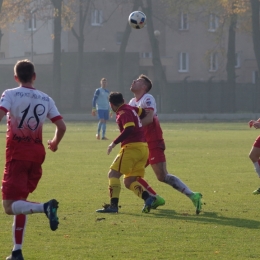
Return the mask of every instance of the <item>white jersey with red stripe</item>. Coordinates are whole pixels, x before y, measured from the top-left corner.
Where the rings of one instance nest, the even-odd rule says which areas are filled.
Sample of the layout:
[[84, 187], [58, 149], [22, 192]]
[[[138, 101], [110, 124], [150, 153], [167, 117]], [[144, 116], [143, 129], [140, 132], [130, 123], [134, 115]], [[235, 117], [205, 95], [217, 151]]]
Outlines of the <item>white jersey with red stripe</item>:
[[20, 86], [20, 87], [5, 90], [1, 97], [0, 108], [7, 113], [7, 123], [6, 146], [6, 161], [9, 161], [13, 159], [33, 161], [42, 163], [45, 156], [45, 149], [42, 142], [42, 130], [44, 121], [48, 118], [53, 122], [62, 118], [52, 98], [51, 98], [46, 94], [33, 88], [29, 88]]
[[158, 142], [163, 142], [163, 138], [162, 129], [161, 129], [157, 114], [156, 102], [154, 98], [151, 94], [146, 93], [139, 99], [133, 98], [129, 101], [129, 105], [143, 108], [144, 109], [149, 109], [154, 111], [153, 123], [143, 127], [144, 129], [145, 137], [148, 144], [149, 149], [151, 149], [158, 146]]

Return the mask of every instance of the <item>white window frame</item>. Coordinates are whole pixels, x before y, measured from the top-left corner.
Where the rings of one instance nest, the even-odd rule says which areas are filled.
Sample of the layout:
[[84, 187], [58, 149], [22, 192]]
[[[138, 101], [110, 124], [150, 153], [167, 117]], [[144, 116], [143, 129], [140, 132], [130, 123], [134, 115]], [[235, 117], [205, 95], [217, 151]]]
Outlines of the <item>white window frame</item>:
[[253, 71], [252, 74], [252, 83], [255, 84], [256, 84], [259, 76], [258, 71]]
[[180, 52], [179, 55], [179, 70], [177, 71], [182, 72], [188, 72], [189, 70], [189, 53], [185, 52]]
[[31, 16], [31, 17], [27, 22], [27, 30], [30, 31], [36, 31], [37, 27], [36, 26], [36, 15], [34, 12]]
[[152, 52], [141, 52], [140, 55], [141, 58], [152, 58]]
[[100, 10], [94, 9], [96, 10], [92, 10], [91, 15], [91, 25], [94, 26], [101, 26], [103, 22], [103, 14], [102, 10]]
[[213, 32], [214, 32], [218, 29], [219, 25], [219, 20], [218, 16], [214, 13], [211, 13], [209, 16], [209, 26], [208, 31]]
[[189, 29], [189, 25], [188, 14], [186, 13], [181, 12], [179, 18], [179, 29], [180, 31], [184, 31]]
[[210, 55], [209, 67], [209, 71], [212, 72], [216, 72], [218, 69], [218, 53], [216, 52], [212, 52]]
[[241, 52], [237, 52], [236, 54], [235, 52], [235, 68], [240, 68], [241, 66]]

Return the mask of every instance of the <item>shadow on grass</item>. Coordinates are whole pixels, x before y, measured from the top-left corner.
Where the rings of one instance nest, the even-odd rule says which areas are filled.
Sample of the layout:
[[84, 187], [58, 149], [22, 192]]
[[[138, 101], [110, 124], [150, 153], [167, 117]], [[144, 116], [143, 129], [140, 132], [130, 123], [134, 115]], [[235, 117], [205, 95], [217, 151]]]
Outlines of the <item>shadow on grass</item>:
[[222, 216], [215, 212], [203, 212], [202, 211], [200, 215], [192, 215], [184, 213], [180, 214], [181, 213], [177, 213], [173, 210], [161, 209], [159, 209], [155, 211], [151, 211], [147, 216], [163, 218], [167, 218], [179, 220], [193, 221], [197, 222], [214, 224], [218, 225], [229, 226], [239, 227], [251, 229], [259, 229], [260, 227], [260, 221], [253, 220], [240, 218], [232, 218], [224, 216]]

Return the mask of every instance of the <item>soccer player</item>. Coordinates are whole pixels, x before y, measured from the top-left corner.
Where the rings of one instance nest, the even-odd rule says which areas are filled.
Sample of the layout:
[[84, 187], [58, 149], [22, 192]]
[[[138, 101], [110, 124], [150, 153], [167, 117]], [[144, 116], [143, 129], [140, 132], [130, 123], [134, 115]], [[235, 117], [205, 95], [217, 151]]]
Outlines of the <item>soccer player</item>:
[[[96, 89], [92, 100], [92, 115], [95, 116], [97, 115], [99, 120], [97, 130], [96, 138], [100, 141], [100, 134], [102, 128], [102, 135], [101, 139], [104, 140], [108, 140], [106, 137], [106, 123], [109, 118], [109, 108], [110, 108], [108, 100], [109, 92], [106, 88], [107, 84], [107, 80], [106, 78], [102, 78], [100, 82], [101, 86], [101, 87]], [[112, 116], [112, 111], [110, 114], [111, 118]]]
[[108, 173], [109, 183], [110, 204], [104, 205], [102, 209], [95, 210], [96, 212], [103, 213], [118, 213], [118, 205], [121, 188], [120, 177], [124, 174], [124, 182], [125, 186], [136, 194], [140, 198], [144, 200], [144, 206], [141, 212], [147, 213], [149, 212], [153, 204], [156, 200], [155, 196], [149, 194], [149, 192], [137, 181], [139, 177], [144, 177], [146, 163], [148, 156], [148, 150], [139, 116], [142, 117], [145, 115], [145, 110], [133, 107], [125, 104], [122, 94], [118, 92], [112, 92], [109, 96], [110, 105], [113, 111], [116, 112], [116, 121], [120, 130], [120, 134], [108, 147], [107, 153], [108, 155], [117, 144], [121, 143], [121, 149], [113, 162]]
[[[249, 158], [250, 158], [254, 166], [256, 172], [259, 178], [260, 178], [260, 136], [258, 136], [253, 145], [249, 154]], [[256, 120], [250, 120], [248, 123], [250, 128], [253, 127], [256, 129], [259, 129], [260, 127], [260, 117], [259, 119], [255, 121]], [[260, 188], [259, 188], [253, 191], [254, 196], [255, 195], [259, 195], [260, 193]]]
[[52, 152], [56, 152], [59, 144], [66, 130], [66, 126], [52, 99], [46, 94], [34, 88], [33, 84], [36, 78], [34, 66], [29, 60], [19, 60], [14, 67], [14, 77], [19, 86], [15, 88], [5, 90], [1, 96], [0, 107], [0, 121], [6, 114], [8, 122], [7, 124], [6, 145], [6, 159], [2, 182], [2, 203], [5, 213], [9, 215], [14, 215], [13, 227], [12, 231], [14, 244], [11, 255], [6, 258], [6, 260], [23, 260], [22, 249], [23, 238], [27, 221], [27, 215], [37, 213], [45, 213], [49, 220], [50, 229], [55, 231], [59, 225], [57, 214], [58, 202], [55, 198], [45, 203], [41, 203], [31, 202], [27, 200], [29, 194], [35, 190], [42, 175], [42, 164], [45, 158], [45, 149], [42, 141], [42, 130], [45, 119], [48, 118], [56, 125], [56, 129], [53, 139], [48, 141], [48, 147]]
[[[132, 82], [130, 89], [134, 94], [135, 97], [130, 100], [129, 105], [136, 107], [140, 107], [148, 111], [147, 115], [142, 119], [142, 123], [145, 135], [146, 140], [148, 144], [149, 152], [149, 163], [151, 166], [159, 181], [166, 183], [171, 186], [178, 191], [184, 194], [189, 198], [190, 198], [196, 208], [196, 214], [200, 213], [202, 205], [201, 200], [202, 196], [201, 193], [191, 191], [186, 184], [182, 182], [179, 178], [169, 173], [168, 172], [166, 166], [166, 159], [164, 151], [165, 149], [165, 143], [163, 137], [163, 133], [157, 116], [156, 103], [154, 97], [150, 94], [148, 94], [152, 87], [152, 81], [146, 76], [142, 74], [137, 79]], [[146, 187], [145, 181], [140, 178], [139, 181], [142, 185]], [[147, 188], [152, 194], [156, 195], [155, 191]]]

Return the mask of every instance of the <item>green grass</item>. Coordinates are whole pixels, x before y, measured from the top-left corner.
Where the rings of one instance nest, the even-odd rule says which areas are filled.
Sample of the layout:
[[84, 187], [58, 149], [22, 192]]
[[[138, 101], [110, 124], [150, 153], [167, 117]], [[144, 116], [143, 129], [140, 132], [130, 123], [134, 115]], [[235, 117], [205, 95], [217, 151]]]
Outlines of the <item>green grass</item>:
[[[47, 151], [46, 160], [43, 166], [43, 176], [36, 191], [28, 198], [32, 201], [44, 202], [55, 197], [60, 203], [59, 213], [60, 223], [59, 229], [54, 233], [49, 229], [47, 218], [42, 214], [29, 215], [22, 253], [26, 260], [36, 260], [118, 259], [145, 259], [149, 260], [170, 259], [206, 259], [259, 259], [260, 197], [252, 195], [252, 191], [260, 186], [259, 181], [247, 154], [259, 132], [248, 128], [246, 122], [230, 123], [162, 123], [166, 143], [167, 169], [180, 178], [193, 190], [201, 192], [204, 199], [203, 212], [197, 216], [192, 202], [186, 197], [167, 185], [157, 181], [150, 167], [147, 168], [146, 178], [156, 191], [166, 199], [166, 205], [145, 215], [140, 212], [144, 203], [130, 191], [122, 186], [120, 201], [121, 208], [119, 214], [98, 214], [94, 212], [105, 202], [109, 202], [107, 172], [120, 147], [115, 148], [109, 156], [106, 153], [107, 146], [118, 133], [116, 124], [111, 122], [107, 128], [108, 141], [95, 141], [96, 122], [68, 123], [66, 135], [57, 153]], [[0, 218], [1, 227], [0, 238], [0, 259], [5, 259], [12, 247], [12, 238], [11, 233], [12, 217], [1, 213]], [[1, 165], [4, 166], [5, 135], [5, 125], [1, 124], [0, 129]], [[55, 127], [51, 124], [46, 124], [44, 132], [45, 143], [52, 137]]]

